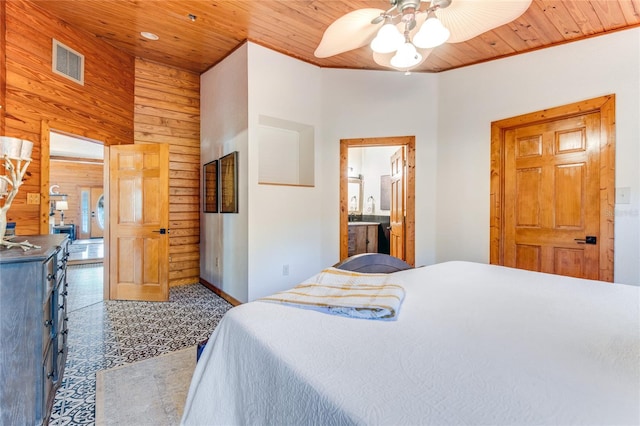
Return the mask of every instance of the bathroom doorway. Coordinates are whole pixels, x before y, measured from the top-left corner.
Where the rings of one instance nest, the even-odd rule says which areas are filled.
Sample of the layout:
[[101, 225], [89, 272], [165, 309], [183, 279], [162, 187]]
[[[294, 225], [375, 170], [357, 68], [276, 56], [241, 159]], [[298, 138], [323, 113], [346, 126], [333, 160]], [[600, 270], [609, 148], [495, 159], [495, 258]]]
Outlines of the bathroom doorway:
[[[377, 198], [369, 194], [361, 194], [355, 205], [349, 193], [349, 186], [354, 187], [354, 183], [357, 177], [362, 185], [364, 176], [359, 171], [349, 170], [349, 148], [372, 148], [389, 147], [393, 148], [388, 152], [402, 152], [404, 158], [397, 164], [401, 164], [393, 177], [391, 157], [389, 160], [389, 180], [401, 181], [403, 190], [394, 206], [388, 206], [389, 210], [396, 211], [396, 225], [395, 232], [402, 231], [401, 239], [395, 238], [396, 247], [393, 254], [412, 265], [415, 261], [415, 136], [406, 136], [404, 137], [393, 137], [346, 139], [341, 140], [340, 153], [340, 257], [342, 261], [350, 255], [350, 228], [360, 231], [361, 226], [357, 228], [357, 216], [375, 212], [384, 198], [382, 194]], [[397, 204], [398, 200], [402, 200], [402, 205]], [[389, 194], [390, 198], [394, 198], [394, 194]], [[391, 189], [395, 186], [389, 182]], [[388, 231], [392, 228], [390, 223]], [[380, 179], [379, 174], [375, 179]]]

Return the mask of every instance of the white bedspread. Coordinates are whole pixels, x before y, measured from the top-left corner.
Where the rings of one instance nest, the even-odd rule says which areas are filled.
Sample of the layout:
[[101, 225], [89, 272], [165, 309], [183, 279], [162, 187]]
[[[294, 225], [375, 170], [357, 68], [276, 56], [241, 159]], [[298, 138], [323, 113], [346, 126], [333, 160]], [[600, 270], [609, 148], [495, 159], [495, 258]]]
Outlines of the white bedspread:
[[397, 273], [405, 285], [406, 297], [397, 322], [362, 321], [275, 304], [255, 302], [236, 307], [227, 313], [211, 337], [194, 372], [182, 422], [189, 425], [240, 424], [288, 425], [317, 424], [441, 425], [474, 424], [549, 425], [553, 424], [640, 425], [640, 287], [568, 278], [469, 262], [450, 262]]

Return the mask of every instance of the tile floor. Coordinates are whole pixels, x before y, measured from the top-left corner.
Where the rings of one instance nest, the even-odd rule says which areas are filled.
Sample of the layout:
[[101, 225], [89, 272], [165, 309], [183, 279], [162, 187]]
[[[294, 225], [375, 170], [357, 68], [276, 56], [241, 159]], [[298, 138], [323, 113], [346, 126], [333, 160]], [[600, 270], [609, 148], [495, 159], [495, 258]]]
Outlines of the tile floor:
[[57, 392], [50, 421], [50, 425], [95, 425], [95, 397], [96, 371], [115, 367], [195, 345], [209, 336], [221, 318], [232, 306], [199, 284], [175, 287], [170, 290], [170, 302], [102, 301], [102, 263], [68, 266], [69, 295], [68, 300], [69, 334], [69, 352], [62, 384]]

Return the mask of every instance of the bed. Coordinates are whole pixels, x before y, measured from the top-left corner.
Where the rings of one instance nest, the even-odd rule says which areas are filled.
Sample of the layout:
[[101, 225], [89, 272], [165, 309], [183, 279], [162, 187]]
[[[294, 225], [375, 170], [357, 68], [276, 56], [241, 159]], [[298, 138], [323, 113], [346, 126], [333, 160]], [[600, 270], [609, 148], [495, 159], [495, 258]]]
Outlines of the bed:
[[233, 308], [224, 317], [209, 340], [196, 367], [189, 390], [182, 425], [245, 424], [286, 425], [321, 424], [422, 425], [487, 424], [550, 424], [639, 425], [640, 421], [640, 287], [606, 283], [468, 262], [447, 262], [426, 267], [404, 270], [390, 274], [404, 285], [406, 294], [396, 321], [381, 321], [346, 318], [306, 309], [256, 301]]

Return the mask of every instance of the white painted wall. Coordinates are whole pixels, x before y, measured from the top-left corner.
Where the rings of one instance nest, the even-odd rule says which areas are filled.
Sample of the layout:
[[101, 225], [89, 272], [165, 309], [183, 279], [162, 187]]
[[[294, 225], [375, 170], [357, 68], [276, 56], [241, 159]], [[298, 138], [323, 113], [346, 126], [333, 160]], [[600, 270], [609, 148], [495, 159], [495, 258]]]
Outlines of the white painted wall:
[[87, 139], [70, 136], [51, 131], [49, 136], [50, 138], [50, 156], [55, 156], [79, 158], [94, 159], [104, 159], [104, 150], [105, 148], [103, 142], [100, 142]]
[[458, 259], [482, 262], [489, 261], [490, 125], [492, 121], [614, 93], [616, 97], [616, 187], [631, 187], [631, 204], [616, 205], [615, 252], [615, 282], [640, 283], [640, 218], [638, 214], [640, 181], [639, 167], [640, 113], [640, 29], [634, 29], [451, 71], [439, 74], [439, 102], [437, 174], [438, 192], [436, 200], [437, 210], [437, 262]]
[[[319, 68], [250, 43], [248, 47], [249, 127], [249, 156], [248, 171], [249, 193], [249, 215], [248, 280], [249, 284], [248, 301], [291, 287], [318, 272], [328, 264], [322, 262], [322, 235], [326, 232], [327, 226], [322, 217], [322, 190], [326, 182], [320, 153], [323, 148], [320, 101], [321, 97], [321, 73]], [[259, 116], [268, 116], [314, 127], [315, 187], [266, 185], [258, 184], [259, 137]]]
[[[368, 215], [390, 216], [390, 209], [382, 210], [380, 202], [381, 176], [390, 175], [390, 158], [400, 147], [389, 147], [381, 146], [379, 147], [355, 147], [349, 149], [349, 164], [351, 165], [352, 156], [358, 158], [357, 169], [358, 173], [363, 175], [363, 214]], [[373, 197], [374, 202], [371, 210], [369, 210], [369, 197]]]
[[[406, 76], [398, 72], [321, 69], [249, 43], [202, 76], [202, 164], [234, 150], [240, 151], [240, 215], [202, 215], [201, 240], [201, 276], [237, 299], [247, 301], [289, 287], [339, 260], [339, 139], [416, 135], [416, 265], [456, 259], [489, 262], [489, 206], [490, 122], [497, 120], [608, 94], [616, 93], [616, 187], [631, 187], [631, 204], [616, 205], [615, 281], [640, 284], [640, 148], [640, 29], [634, 29], [438, 74], [415, 74]], [[311, 188], [265, 185], [258, 185], [258, 122], [260, 114], [315, 127], [315, 186]], [[216, 255], [221, 257], [221, 268], [214, 268]], [[289, 266], [289, 275], [283, 276], [284, 265]]]
[[437, 122], [438, 75], [432, 74], [414, 74], [407, 76], [400, 72], [322, 69], [322, 124], [323, 128], [322, 165], [323, 194], [322, 215], [325, 225], [322, 243], [322, 265], [329, 265], [339, 260], [339, 139], [414, 135], [416, 140], [416, 265], [435, 263], [436, 249], [435, 241], [436, 229], [435, 223]]
[[238, 168], [239, 214], [200, 213], [200, 276], [233, 297], [245, 303], [248, 299], [248, 229], [247, 225], [248, 215], [248, 121], [247, 44], [234, 52], [222, 62], [201, 76], [201, 163], [205, 164], [233, 151], [238, 151]]

